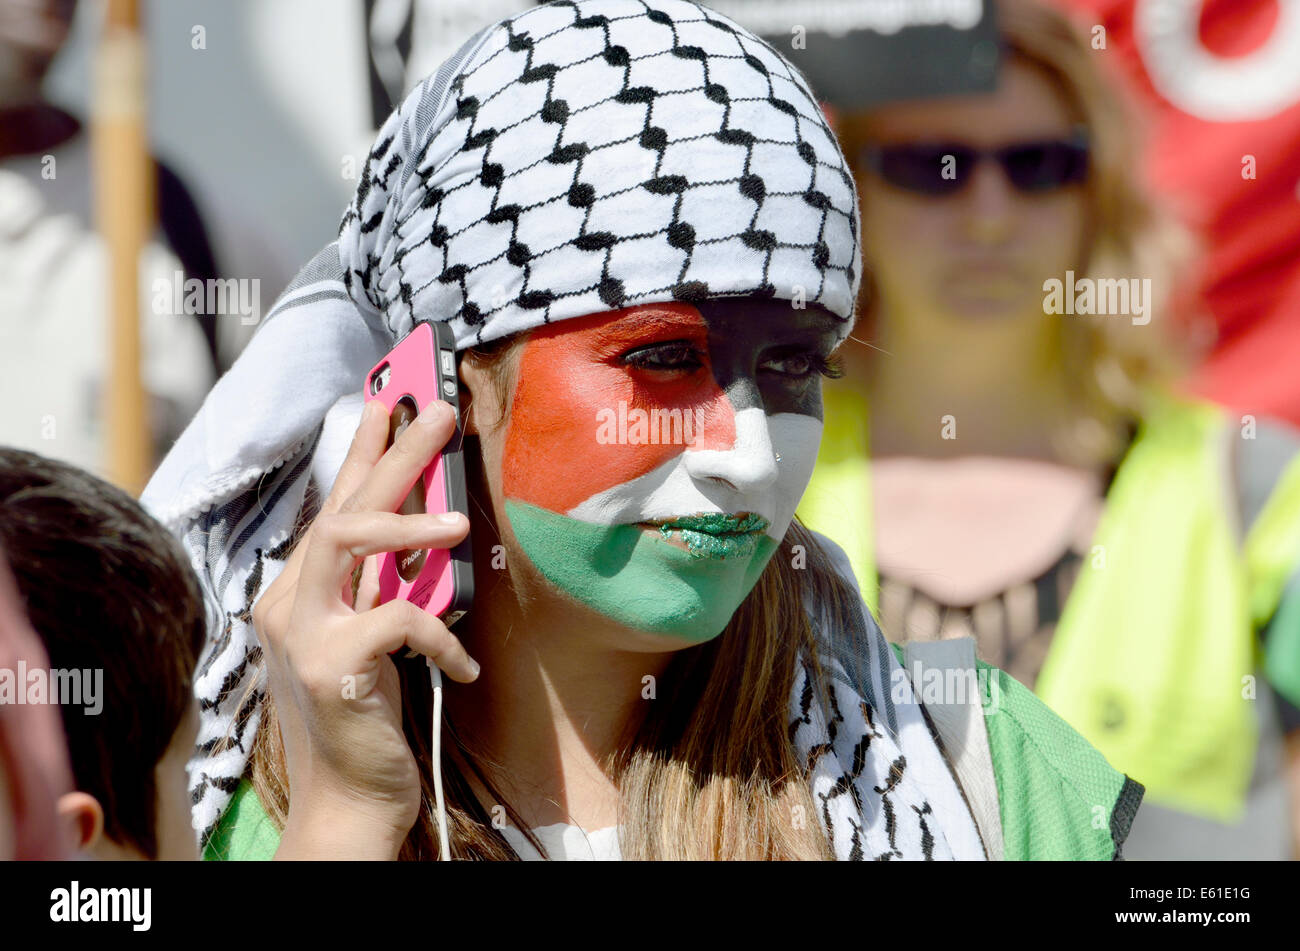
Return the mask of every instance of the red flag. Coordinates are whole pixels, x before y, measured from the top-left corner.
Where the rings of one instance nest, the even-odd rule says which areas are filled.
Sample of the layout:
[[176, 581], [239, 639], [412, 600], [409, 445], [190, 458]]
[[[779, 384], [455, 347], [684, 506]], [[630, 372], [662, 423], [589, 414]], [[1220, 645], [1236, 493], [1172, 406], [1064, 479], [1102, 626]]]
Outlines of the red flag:
[[1053, 0], [1090, 33], [1098, 59], [1137, 97], [1149, 116], [1142, 167], [1146, 181], [1204, 242], [1204, 259], [1193, 269], [1196, 298], [1213, 317], [1219, 336], [1212, 353], [1193, 381], [1199, 392], [1244, 412], [1277, 415], [1300, 425], [1300, 178], [1300, 1], [1280, 0]]

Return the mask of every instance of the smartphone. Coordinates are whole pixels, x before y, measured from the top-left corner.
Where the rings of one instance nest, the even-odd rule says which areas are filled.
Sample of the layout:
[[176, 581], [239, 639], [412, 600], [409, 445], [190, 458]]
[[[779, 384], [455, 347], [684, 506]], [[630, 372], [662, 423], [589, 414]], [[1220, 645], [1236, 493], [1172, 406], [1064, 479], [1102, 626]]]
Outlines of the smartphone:
[[[460, 417], [457, 355], [451, 330], [441, 322], [421, 322], [365, 376], [365, 400], [379, 400], [389, 411], [388, 447], [428, 404], [441, 398], [456, 408], [457, 426], [449, 442], [425, 469], [398, 509], [398, 514], [461, 512], [468, 517], [468, 501], [462, 445], [462, 424]], [[421, 549], [382, 553], [378, 560], [380, 600], [406, 599], [451, 626], [468, 611], [474, 594], [470, 540], [468, 536], [452, 549]]]

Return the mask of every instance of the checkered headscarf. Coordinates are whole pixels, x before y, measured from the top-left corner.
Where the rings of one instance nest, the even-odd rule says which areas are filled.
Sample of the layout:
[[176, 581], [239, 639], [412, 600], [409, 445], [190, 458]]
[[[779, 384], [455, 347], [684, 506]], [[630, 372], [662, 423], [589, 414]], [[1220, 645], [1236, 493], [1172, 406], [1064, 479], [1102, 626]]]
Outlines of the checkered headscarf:
[[817, 304], [844, 319], [847, 335], [861, 272], [854, 179], [803, 76], [768, 45], [729, 19], [684, 0], [581, 0], [540, 6], [482, 32], [412, 92], [382, 128], [340, 229], [339, 252], [348, 288], [359, 308], [383, 314], [398, 338], [418, 319], [447, 320], [462, 348], [553, 321], [644, 303], [754, 294]]

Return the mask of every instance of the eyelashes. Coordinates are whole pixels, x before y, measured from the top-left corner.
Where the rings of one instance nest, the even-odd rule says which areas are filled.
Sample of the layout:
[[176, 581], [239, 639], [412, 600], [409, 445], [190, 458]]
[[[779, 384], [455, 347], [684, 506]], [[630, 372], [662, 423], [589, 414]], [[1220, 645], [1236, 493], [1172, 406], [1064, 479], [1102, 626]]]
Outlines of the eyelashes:
[[836, 355], [826, 357], [815, 351], [801, 351], [794, 354], [765, 362], [760, 368], [766, 368], [775, 363], [788, 365], [792, 363], [801, 369], [792, 370], [788, 369], [782, 370], [773, 369], [773, 372], [796, 379], [808, 379], [815, 375], [833, 379], [837, 379], [843, 376], [842, 360]]
[[[705, 354], [695, 345], [687, 341], [674, 341], [641, 348], [625, 353], [617, 359], [620, 364], [641, 370], [673, 372], [693, 372], [705, 366]], [[838, 355], [826, 356], [815, 350], [796, 349], [783, 352], [762, 362], [759, 369], [793, 381], [806, 381], [817, 375], [838, 380], [843, 374], [842, 362]]]
[[675, 341], [642, 348], [623, 354], [619, 359], [620, 363], [637, 369], [674, 371], [695, 370], [704, 366], [703, 353], [694, 345], [685, 341]]

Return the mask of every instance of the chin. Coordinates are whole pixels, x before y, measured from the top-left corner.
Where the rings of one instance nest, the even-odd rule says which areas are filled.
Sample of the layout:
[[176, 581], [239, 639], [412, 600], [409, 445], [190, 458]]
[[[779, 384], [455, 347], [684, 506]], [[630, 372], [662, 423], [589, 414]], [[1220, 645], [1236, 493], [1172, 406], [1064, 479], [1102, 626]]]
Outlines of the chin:
[[1004, 322], [1034, 316], [1032, 305], [1029, 309], [1021, 298], [996, 295], [969, 295], [949, 298], [943, 302], [943, 309], [954, 323], [975, 320]]
[[662, 539], [655, 533], [646, 532], [633, 557], [621, 571], [603, 578], [597, 586], [569, 592], [588, 607], [649, 638], [660, 649], [673, 649], [705, 643], [720, 635], [752, 589], [775, 548], [775, 542], [749, 557], [720, 559], [696, 556]]
[[717, 638], [725, 628], [725, 624], [715, 632], [692, 639], [676, 635], [657, 633], [629, 628], [611, 645], [616, 649], [631, 653], [666, 654], [704, 645]]

